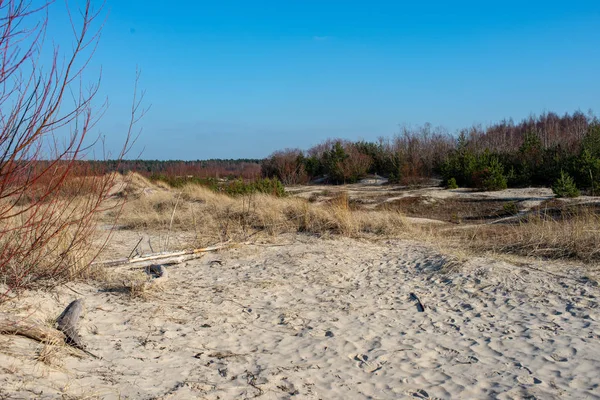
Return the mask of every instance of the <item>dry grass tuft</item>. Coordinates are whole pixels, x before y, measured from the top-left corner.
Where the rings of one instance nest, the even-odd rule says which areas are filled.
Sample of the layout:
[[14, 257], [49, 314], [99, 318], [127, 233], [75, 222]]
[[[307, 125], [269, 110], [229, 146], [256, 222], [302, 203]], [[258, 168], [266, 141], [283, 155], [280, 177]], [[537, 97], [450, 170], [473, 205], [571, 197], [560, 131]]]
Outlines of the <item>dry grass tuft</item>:
[[575, 259], [590, 263], [600, 262], [600, 215], [591, 206], [558, 212], [546, 213], [534, 210], [531, 214], [508, 223], [500, 224], [483, 224], [452, 228], [432, 229], [428, 232], [429, 240], [448, 247], [460, 248], [464, 251], [475, 253], [488, 252], [551, 259]]
[[42, 343], [36, 355], [36, 361], [40, 362], [48, 366], [56, 367], [60, 367], [64, 365], [64, 355], [60, 350], [65, 347], [58, 344]]
[[354, 211], [350, 205], [347, 195], [343, 193], [325, 204], [313, 204], [303, 198], [279, 198], [263, 194], [255, 194], [234, 198], [217, 193], [198, 185], [187, 185], [179, 191], [157, 190], [145, 196], [137, 197], [126, 204], [120, 222], [129, 228], [167, 230], [182, 230], [195, 232], [198, 246], [226, 240], [243, 238], [258, 232], [262, 232], [272, 235], [290, 232], [302, 232], [319, 235], [331, 233], [352, 237], [368, 234], [391, 235], [406, 231], [406, 224], [400, 213], [394, 210], [384, 211]]
[[107, 272], [108, 268], [98, 268], [104, 271], [102, 274], [94, 277], [97, 281], [101, 283], [105, 292], [118, 293], [126, 295], [132, 298], [149, 299], [158, 293], [160, 286], [152, 284], [151, 278], [142, 270], [138, 269], [130, 270], [129, 269], [111, 270]]
[[496, 251], [530, 256], [552, 258], [573, 258], [588, 261], [600, 260], [600, 216], [592, 211], [584, 209], [570, 215], [565, 215], [555, 218], [542, 215], [533, 215], [518, 224], [486, 233], [491, 239], [491, 247]]

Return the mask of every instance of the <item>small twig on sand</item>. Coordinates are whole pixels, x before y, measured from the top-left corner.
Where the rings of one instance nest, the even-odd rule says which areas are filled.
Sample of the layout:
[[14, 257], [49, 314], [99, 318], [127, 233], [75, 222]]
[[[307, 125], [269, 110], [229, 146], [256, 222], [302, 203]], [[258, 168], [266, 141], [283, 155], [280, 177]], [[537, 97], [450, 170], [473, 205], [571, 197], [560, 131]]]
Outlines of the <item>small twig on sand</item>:
[[84, 295], [83, 294], [77, 291], [70, 287], [66, 284], [62, 284], [64, 285], [64, 287], [73, 292], [76, 294], [80, 295]]
[[254, 246], [273, 247], [281, 247], [293, 245], [295, 243], [281, 243], [277, 244], [273, 243], [272, 244], [266, 243], [256, 243], [246, 242], [243, 244]]
[[247, 371], [246, 372], [247, 384], [259, 391], [259, 393], [254, 397], [258, 397], [260, 396], [264, 393], [263, 389], [258, 386], [257, 386], [256, 382], [257, 378], [261, 371], [259, 370], [260, 371], [256, 375], [251, 372]]
[[415, 293], [410, 293], [410, 295], [409, 295], [411, 300], [416, 302], [418, 312], [424, 312], [424, 306], [420, 300]]
[[128, 258], [132, 258], [132, 257], [134, 253], [137, 249], [139, 245], [142, 241], [143, 240], [143, 236], [142, 236], [137, 243], [129, 255]]
[[150, 249], [152, 253], [156, 253], [155, 252], [151, 244], [151, 239], [149, 236], [148, 240], [148, 244]]

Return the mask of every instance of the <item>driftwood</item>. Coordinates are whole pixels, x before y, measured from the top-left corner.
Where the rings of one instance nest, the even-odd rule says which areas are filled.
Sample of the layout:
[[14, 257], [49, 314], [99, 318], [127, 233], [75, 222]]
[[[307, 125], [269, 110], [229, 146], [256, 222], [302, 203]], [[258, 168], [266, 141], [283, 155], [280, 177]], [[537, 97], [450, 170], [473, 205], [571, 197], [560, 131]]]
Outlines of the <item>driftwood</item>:
[[156, 260], [197, 255], [207, 252], [219, 250], [231, 246], [229, 242], [204, 248], [200, 248], [196, 249], [173, 252], [160, 253], [150, 254], [142, 256], [130, 258], [123, 258], [114, 260], [91, 263], [95, 266], [116, 266]]
[[29, 316], [16, 315], [4, 312], [0, 312], [0, 334], [8, 334], [19, 335], [33, 339], [41, 342], [52, 343], [62, 343], [66, 342], [66, 337], [64, 333], [48, 326], [42, 321], [36, 318]]
[[97, 359], [98, 357], [87, 351], [78, 333], [78, 325], [79, 319], [83, 310], [83, 300], [79, 299], [70, 303], [57, 319], [56, 324], [56, 328], [49, 327], [42, 321], [36, 318], [29, 316], [22, 316], [11, 314], [4, 312], [0, 313], [0, 334], [11, 334], [24, 336], [45, 343], [50, 343], [54, 344], [65, 343], [80, 350]]
[[87, 350], [80, 337], [78, 331], [78, 326], [79, 320], [83, 311], [83, 299], [77, 299], [70, 303], [57, 319], [56, 324], [57, 329], [65, 334], [65, 343], [81, 350], [87, 354], [95, 358], [100, 358]]
[[78, 322], [83, 310], [83, 301], [81, 298], [70, 303], [57, 319], [56, 324], [57, 329], [65, 334], [66, 338], [65, 342], [70, 345], [80, 348], [84, 347], [78, 332]]

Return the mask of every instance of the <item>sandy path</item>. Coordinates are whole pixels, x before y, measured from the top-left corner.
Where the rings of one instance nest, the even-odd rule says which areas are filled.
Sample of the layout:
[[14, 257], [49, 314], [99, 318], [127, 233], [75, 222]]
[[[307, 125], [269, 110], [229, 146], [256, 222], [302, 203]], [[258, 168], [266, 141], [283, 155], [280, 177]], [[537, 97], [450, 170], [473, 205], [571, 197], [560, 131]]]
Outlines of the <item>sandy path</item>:
[[[356, 399], [435, 398], [600, 398], [600, 327], [599, 290], [578, 266], [541, 265], [521, 266], [480, 258], [450, 269], [442, 256], [423, 246], [396, 240], [377, 244], [346, 239], [326, 240], [288, 235], [289, 246], [244, 246], [170, 268], [170, 283], [150, 300], [132, 299], [121, 293], [101, 292], [82, 284], [75, 289], [85, 292], [88, 311], [82, 322], [82, 337], [103, 360], [67, 357], [63, 369], [54, 370], [24, 358], [35, 346], [25, 339], [16, 339], [11, 351], [2, 350], [7, 338], [0, 341], [0, 387], [12, 396], [53, 398], [62, 393], [94, 395], [103, 398], [204, 398], [208, 399], [259, 398]], [[76, 295], [70, 292], [44, 307], [56, 310]], [[409, 294], [414, 293], [425, 304], [425, 311], [419, 313]]]

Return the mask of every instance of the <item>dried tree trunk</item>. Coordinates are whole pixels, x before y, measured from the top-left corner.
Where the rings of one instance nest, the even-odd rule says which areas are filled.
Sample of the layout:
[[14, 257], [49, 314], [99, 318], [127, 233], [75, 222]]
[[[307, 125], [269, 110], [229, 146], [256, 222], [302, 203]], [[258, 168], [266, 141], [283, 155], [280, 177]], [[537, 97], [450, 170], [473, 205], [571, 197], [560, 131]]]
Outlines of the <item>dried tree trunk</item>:
[[94, 358], [99, 358], [86, 350], [84, 345], [78, 333], [78, 323], [83, 310], [83, 299], [79, 299], [70, 303], [57, 319], [56, 324], [56, 329], [48, 326], [42, 321], [36, 318], [29, 316], [20, 316], [4, 312], [0, 313], [0, 334], [11, 334], [24, 336], [41, 342], [54, 344], [65, 343], [81, 350]]
[[0, 312], [0, 334], [6, 334], [21, 335], [41, 342], [58, 343], [62, 343], [66, 342], [66, 337], [64, 333], [48, 326], [42, 321], [34, 317], [16, 315], [4, 312]]

